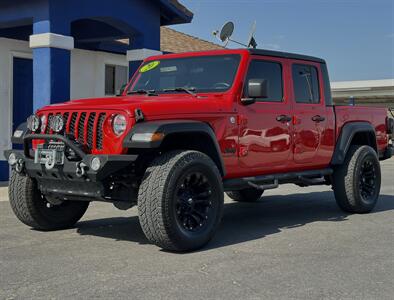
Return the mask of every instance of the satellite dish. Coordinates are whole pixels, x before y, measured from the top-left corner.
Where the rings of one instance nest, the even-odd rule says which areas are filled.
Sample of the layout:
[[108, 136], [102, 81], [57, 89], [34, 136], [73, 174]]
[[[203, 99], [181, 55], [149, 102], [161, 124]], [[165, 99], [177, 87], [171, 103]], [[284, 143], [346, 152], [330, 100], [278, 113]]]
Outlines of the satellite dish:
[[251, 33], [250, 31], [249, 37], [247, 43], [247, 48], [254, 48], [254, 50], [257, 46], [257, 43], [254, 37], [254, 36], [256, 29], [256, 22], [255, 20], [252, 26]]
[[222, 30], [221, 28], [219, 37], [222, 42], [228, 42], [234, 31], [235, 26], [233, 22], [230, 21], [223, 25]]
[[256, 29], [256, 22], [254, 22], [251, 33], [250, 33], [248, 41], [248, 44], [244, 44], [234, 40], [231, 37], [234, 31], [235, 27], [234, 23], [230, 21], [223, 25], [223, 26], [221, 30], [217, 30], [213, 32], [213, 35], [221, 40], [221, 42], [225, 43], [226, 48], [229, 42], [235, 43], [244, 47], [251, 48], [249, 47], [256, 48], [257, 44], [254, 38], [254, 34]]

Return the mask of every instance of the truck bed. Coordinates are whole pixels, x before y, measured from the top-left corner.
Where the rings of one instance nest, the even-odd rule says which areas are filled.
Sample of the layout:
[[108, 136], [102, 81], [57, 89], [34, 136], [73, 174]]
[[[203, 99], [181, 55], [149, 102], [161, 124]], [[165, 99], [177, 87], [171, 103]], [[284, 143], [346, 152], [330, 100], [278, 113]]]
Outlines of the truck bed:
[[386, 131], [387, 108], [382, 108], [362, 106], [334, 106], [334, 108], [336, 119], [336, 137], [338, 138], [342, 128], [346, 123], [351, 122], [360, 122], [364, 121], [369, 123], [375, 128], [377, 141], [378, 151], [384, 151], [385, 147], [387, 147], [388, 139]]

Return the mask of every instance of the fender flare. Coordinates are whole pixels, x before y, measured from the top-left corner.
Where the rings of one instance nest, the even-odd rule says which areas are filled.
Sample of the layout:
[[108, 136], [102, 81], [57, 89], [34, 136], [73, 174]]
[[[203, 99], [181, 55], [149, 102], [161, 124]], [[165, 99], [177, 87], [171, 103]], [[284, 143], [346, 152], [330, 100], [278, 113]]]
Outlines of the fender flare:
[[[190, 120], [164, 120], [162, 121], [149, 121], [136, 123], [123, 140], [123, 147], [130, 149], [155, 149], [159, 148], [167, 137], [173, 134], [190, 134], [197, 133], [206, 135], [212, 141], [215, 148], [218, 159], [219, 166], [218, 166], [223, 176], [225, 173], [225, 168], [220, 149], [216, 136], [212, 128], [207, 124], [203, 122]], [[155, 141], [136, 141], [132, 139], [135, 134], [154, 134], [159, 133], [164, 135], [163, 139]]]
[[367, 133], [372, 134], [374, 138], [372, 142], [373, 144], [373, 148], [377, 151], [376, 133], [374, 127], [370, 123], [366, 122], [352, 122], [345, 124], [342, 128], [341, 132], [337, 140], [336, 145], [331, 162], [331, 165], [339, 165], [343, 163], [345, 159], [347, 152], [349, 149], [352, 141], [354, 137], [357, 133]]

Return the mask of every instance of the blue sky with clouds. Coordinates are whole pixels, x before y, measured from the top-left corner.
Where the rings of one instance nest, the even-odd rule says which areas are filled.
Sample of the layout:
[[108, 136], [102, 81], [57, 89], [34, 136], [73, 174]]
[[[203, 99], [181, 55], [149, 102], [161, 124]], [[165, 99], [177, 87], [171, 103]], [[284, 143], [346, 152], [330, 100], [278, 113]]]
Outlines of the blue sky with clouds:
[[332, 81], [382, 79], [394, 78], [394, 0], [248, 0], [179, 0], [195, 13], [194, 19], [191, 24], [174, 26], [174, 29], [214, 42], [219, 42], [212, 35], [212, 31], [220, 28], [228, 19], [237, 24], [233, 38], [245, 43], [253, 21], [257, 21], [256, 39], [260, 48], [302, 53], [325, 58], [328, 62]]

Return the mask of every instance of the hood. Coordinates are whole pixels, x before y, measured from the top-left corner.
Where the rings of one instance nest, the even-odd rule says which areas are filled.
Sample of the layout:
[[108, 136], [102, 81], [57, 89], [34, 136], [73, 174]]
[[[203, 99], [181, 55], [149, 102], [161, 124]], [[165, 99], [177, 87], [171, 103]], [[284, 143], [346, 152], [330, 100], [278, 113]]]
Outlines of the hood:
[[196, 97], [189, 95], [175, 94], [177, 95], [166, 95], [152, 96], [138, 95], [117, 97], [73, 100], [59, 104], [55, 104], [44, 107], [39, 111], [68, 111], [81, 110], [92, 111], [96, 110], [105, 111], [126, 111], [130, 116], [134, 116], [134, 110], [138, 108], [141, 109], [146, 117], [167, 116], [165, 115], [213, 113], [218, 112], [231, 111], [231, 107], [226, 108], [226, 103], [230, 103], [233, 101], [227, 101], [230, 96], [220, 95]]

